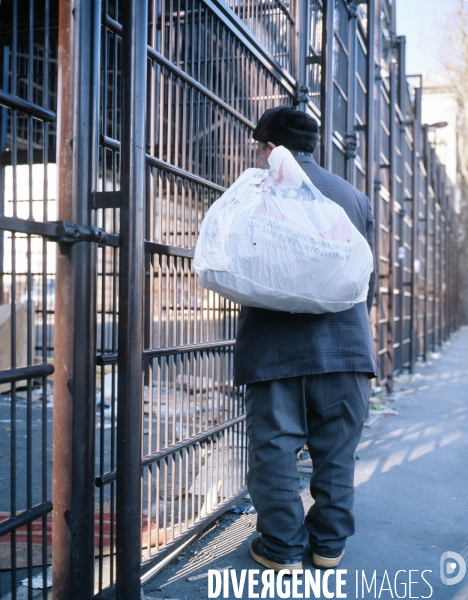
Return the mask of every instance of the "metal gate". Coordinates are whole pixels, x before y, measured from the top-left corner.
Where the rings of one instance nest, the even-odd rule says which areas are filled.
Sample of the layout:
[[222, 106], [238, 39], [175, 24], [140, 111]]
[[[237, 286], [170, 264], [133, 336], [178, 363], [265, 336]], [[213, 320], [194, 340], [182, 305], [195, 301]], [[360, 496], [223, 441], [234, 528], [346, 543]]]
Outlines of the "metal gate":
[[9, 544], [9, 567], [0, 573], [0, 595], [16, 592], [20, 577], [31, 577], [39, 567], [44, 577], [53, 554], [53, 598], [139, 598], [139, 588], [202, 529], [245, 493], [246, 449], [243, 391], [232, 386], [232, 361], [238, 308], [227, 300], [201, 289], [191, 267], [199, 226], [208, 208], [244, 169], [255, 164], [251, 130], [265, 109], [279, 104], [298, 105], [320, 121], [322, 136], [316, 159], [368, 194], [375, 212], [378, 286], [372, 318], [379, 364], [379, 383], [391, 388], [393, 375], [430, 355], [459, 325], [457, 224], [427, 126], [421, 126], [421, 89], [406, 82], [404, 40], [392, 34], [395, 2], [343, 0], [157, 0], [120, 2], [116, 0], [4, 0], [0, 5], [0, 332], [3, 320], [9, 325], [8, 352], [0, 355], [0, 408], [7, 426], [0, 439], [10, 451], [0, 456], [7, 492], [0, 495], [0, 541]]

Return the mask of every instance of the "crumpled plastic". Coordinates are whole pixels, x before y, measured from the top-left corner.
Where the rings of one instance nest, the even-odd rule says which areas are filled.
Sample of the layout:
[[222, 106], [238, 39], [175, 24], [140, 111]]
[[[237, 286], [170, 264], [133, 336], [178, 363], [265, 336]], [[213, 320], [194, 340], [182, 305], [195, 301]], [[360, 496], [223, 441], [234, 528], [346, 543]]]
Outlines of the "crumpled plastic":
[[195, 251], [194, 266], [202, 286], [242, 305], [273, 310], [306, 313], [339, 312], [350, 308], [355, 304], [366, 300], [370, 275], [373, 269], [373, 256], [367, 241], [359, 232], [341, 207], [324, 196], [313, 184], [289, 151], [281, 146], [274, 149], [269, 156], [269, 169], [247, 169], [211, 207], [204, 218]]

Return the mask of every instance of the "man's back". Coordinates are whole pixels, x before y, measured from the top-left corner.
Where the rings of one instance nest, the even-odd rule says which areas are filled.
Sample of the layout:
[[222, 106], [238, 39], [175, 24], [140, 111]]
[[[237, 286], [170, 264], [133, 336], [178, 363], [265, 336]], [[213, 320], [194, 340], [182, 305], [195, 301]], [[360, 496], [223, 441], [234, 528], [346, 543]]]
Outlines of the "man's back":
[[[368, 312], [372, 304], [375, 282], [375, 272], [371, 278], [368, 302], [355, 305], [352, 309], [338, 313], [310, 314], [296, 314], [244, 307], [240, 314], [234, 361], [235, 381], [236, 385], [313, 374], [349, 371], [367, 373], [371, 376], [376, 373], [375, 353]], [[353, 223], [361, 234], [367, 238], [372, 249], [374, 223], [368, 198], [345, 181], [318, 166], [310, 154], [299, 154], [296, 159], [317, 188], [326, 196], [344, 208]]]

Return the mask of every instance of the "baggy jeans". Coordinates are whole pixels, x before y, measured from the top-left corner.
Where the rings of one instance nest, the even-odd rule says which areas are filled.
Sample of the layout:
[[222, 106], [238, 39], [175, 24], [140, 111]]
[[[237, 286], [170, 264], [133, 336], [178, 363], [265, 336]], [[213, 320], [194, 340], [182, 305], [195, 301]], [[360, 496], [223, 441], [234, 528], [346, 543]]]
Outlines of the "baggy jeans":
[[[369, 396], [369, 380], [367, 374], [350, 372], [338, 372], [289, 378], [249, 384], [246, 389], [247, 431], [249, 442], [247, 485], [254, 505], [258, 513], [257, 526], [266, 549], [279, 560], [301, 560], [308, 541], [314, 552], [325, 557], [338, 556], [348, 537], [354, 533], [354, 518], [353, 514], [355, 451], [360, 439]], [[304, 508], [299, 493], [299, 476], [297, 470], [297, 454], [306, 443], [314, 466], [309, 489], [314, 502], [304, 519]]]

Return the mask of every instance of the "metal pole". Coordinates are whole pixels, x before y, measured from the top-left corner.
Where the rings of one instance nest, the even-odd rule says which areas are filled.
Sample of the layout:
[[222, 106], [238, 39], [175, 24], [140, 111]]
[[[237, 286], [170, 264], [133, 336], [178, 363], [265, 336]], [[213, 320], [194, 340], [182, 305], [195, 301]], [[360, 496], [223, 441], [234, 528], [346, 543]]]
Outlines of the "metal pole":
[[419, 276], [415, 271], [415, 262], [419, 257], [418, 249], [419, 229], [419, 188], [421, 145], [421, 114], [422, 88], [420, 87], [415, 89], [415, 99], [413, 129], [413, 141], [412, 164], [413, 173], [412, 202], [412, 245], [411, 268], [411, 339], [410, 362], [410, 373], [414, 372], [415, 361], [420, 353], [419, 342], [419, 289], [418, 282]]
[[389, 392], [393, 392], [393, 378], [395, 353], [393, 347], [395, 336], [394, 328], [395, 324], [394, 320], [395, 310], [394, 286], [395, 234], [396, 223], [394, 206], [396, 191], [395, 181], [396, 169], [396, 148], [397, 136], [396, 113], [396, 65], [390, 62], [390, 167], [390, 191], [389, 214], [389, 257], [388, 313], [387, 348], [388, 352], [387, 371], [387, 388]]
[[123, 84], [122, 107], [122, 145], [121, 150], [122, 164], [121, 187], [123, 200], [120, 219], [121, 230], [119, 289], [118, 388], [117, 473], [117, 515], [116, 536], [117, 548], [116, 565], [117, 569], [116, 600], [127, 600], [140, 597], [141, 531], [141, 501], [142, 403], [143, 302], [144, 254], [145, 137], [146, 82], [147, 68], [147, 3], [137, 0], [129, 0], [122, 5], [122, 78]]
[[429, 265], [429, 204], [430, 198], [429, 194], [430, 176], [430, 158], [429, 153], [428, 130], [427, 124], [422, 126], [422, 142], [424, 146], [424, 167], [425, 171], [424, 192], [426, 201], [425, 205], [424, 224], [425, 253], [424, 268], [424, 317], [423, 322], [424, 334], [423, 357], [424, 363], [427, 359], [428, 349], [428, 317], [429, 301], [428, 297], [429, 291], [428, 287]]
[[380, 156], [382, 141], [381, 112], [382, 90], [382, 79], [380, 70], [381, 40], [380, 0], [369, 0], [369, 16], [368, 29], [369, 33], [368, 50], [368, 129], [367, 152], [367, 189], [375, 219], [374, 246], [376, 277], [375, 301], [376, 307], [374, 320], [375, 328], [375, 337], [377, 341], [378, 371], [378, 380], [387, 375], [381, 367], [382, 361], [386, 360], [384, 354], [381, 358], [380, 351], [380, 328], [384, 326], [380, 323], [381, 307], [381, 298], [380, 289], [381, 285], [380, 274], [381, 266], [380, 262], [381, 234], [381, 190], [382, 186], [381, 175], [381, 163]]
[[[94, 459], [95, 401], [94, 373], [95, 367], [95, 245], [84, 242], [72, 244], [59, 244], [57, 252], [56, 287], [54, 411], [53, 440], [53, 529], [52, 533], [53, 571], [53, 599], [89, 599], [93, 593], [94, 563]], [[93, 74], [91, 66], [93, 24], [92, 19], [91, 0], [60, 0], [59, 12], [58, 89], [57, 165], [58, 176], [58, 218], [86, 225], [91, 224], [89, 207], [91, 162], [90, 150], [91, 85]]]
[[324, 0], [323, 10], [322, 51], [321, 76], [321, 165], [330, 172], [332, 169], [332, 153], [333, 145], [332, 138], [333, 116], [333, 54], [334, 32], [334, 0]]
[[[366, 149], [367, 153], [366, 160], [366, 192], [371, 204], [374, 214], [376, 209], [375, 202], [379, 200], [375, 195], [374, 184], [375, 186], [375, 179], [379, 179], [379, 173], [374, 173], [374, 168], [376, 141], [377, 132], [376, 127], [376, 107], [379, 102], [380, 79], [376, 82], [376, 64], [375, 60], [376, 44], [376, 9], [375, 2], [370, 1], [368, 8], [368, 23], [367, 56], [368, 66], [366, 120], [367, 132]], [[377, 120], [377, 126], [380, 127], [380, 122]]]
[[[298, 86], [300, 87], [308, 85], [308, 75], [307, 58], [309, 54], [310, 36], [310, 22], [311, 18], [310, 13], [310, 0], [303, 0], [296, 4], [296, 42], [297, 52], [296, 50], [297, 61], [296, 59]], [[298, 108], [303, 111], [307, 111], [307, 102], [301, 101]]]
[[[355, 130], [356, 122], [356, 107], [357, 89], [358, 83], [356, 74], [357, 70], [358, 23], [358, 12], [356, 6], [349, 6], [348, 31], [348, 89], [346, 90], [348, 98], [347, 109], [347, 122], [346, 129], [347, 135], [353, 136], [358, 135]], [[347, 147], [346, 168], [346, 178], [354, 187], [356, 184], [356, 169], [355, 152], [349, 152]]]

